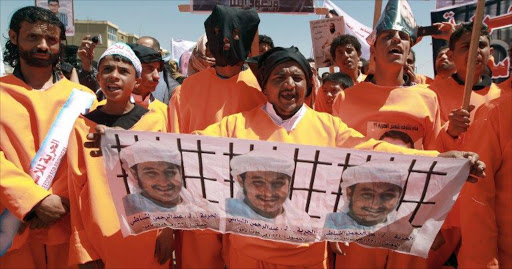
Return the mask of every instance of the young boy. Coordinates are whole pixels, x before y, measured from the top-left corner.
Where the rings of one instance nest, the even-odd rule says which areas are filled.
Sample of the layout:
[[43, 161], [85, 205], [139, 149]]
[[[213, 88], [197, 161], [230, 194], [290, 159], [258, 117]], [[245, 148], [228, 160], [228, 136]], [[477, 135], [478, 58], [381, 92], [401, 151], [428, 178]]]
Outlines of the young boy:
[[322, 85], [315, 101], [314, 109], [319, 112], [324, 112], [332, 114], [332, 105], [337, 94], [346, 89], [353, 86], [355, 84], [350, 77], [346, 74], [341, 72], [331, 74], [327, 75], [323, 80]]
[[[170, 255], [173, 242], [172, 230], [152, 231], [140, 235], [123, 238], [120, 229], [120, 225], [108, 185], [103, 161], [101, 157], [93, 157], [93, 149], [84, 147], [87, 135], [99, 125], [135, 130], [166, 132], [167, 121], [162, 114], [153, 110], [149, 110], [137, 104], [130, 102], [130, 97], [133, 90], [141, 81], [141, 63], [132, 50], [125, 43], [117, 43], [108, 48], [100, 58], [97, 78], [103, 92], [107, 99], [106, 104], [79, 118], [76, 122], [70, 138], [68, 159], [69, 163], [69, 185], [71, 216], [70, 264], [82, 266], [104, 266], [108, 268], [168, 268], [166, 262]], [[156, 241], [164, 243], [155, 245]]]

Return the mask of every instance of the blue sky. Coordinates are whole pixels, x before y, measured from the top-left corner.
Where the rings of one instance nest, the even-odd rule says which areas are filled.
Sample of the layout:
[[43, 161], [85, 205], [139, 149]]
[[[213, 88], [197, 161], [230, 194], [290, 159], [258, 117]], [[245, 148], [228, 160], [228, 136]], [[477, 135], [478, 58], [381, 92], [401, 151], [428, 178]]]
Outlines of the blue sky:
[[[125, 1], [119, 0], [74, 0], [75, 18], [81, 20], [89, 19], [94, 20], [108, 20], [119, 26], [125, 32], [140, 35], [148, 35], [156, 37], [165, 49], [169, 50], [171, 38], [195, 41], [204, 31], [204, 21], [209, 14], [183, 13], [178, 11], [178, 4], [189, 4], [190, 0], [167, 0], [151, 1], [129, 0]], [[306, 57], [310, 57], [311, 47], [311, 39], [309, 21], [319, 19], [319, 15], [260, 14], [261, 22], [259, 28], [259, 33], [269, 35], [277, 46], [288, 47], [292, 45], [296, 45]], [[373, 20], [374, 1], [364, 0], [357, 1], [335, 0], [333, 2], [354, 18], [371, 27]], [[2, 48], [5, 44], [5, 39], [8, 35], [8, 26], [11, 15], [18, 8], [29, 5], [34, 5], [34, 0], [0, 0], [0, 27]], [[417, 73], [433, 76], [431, 38], [427, 37], [414, 47], [417, 57]], [[408, 0], [419, 25], [430, 25], [430, 13], [435, 7], [435, 0]], [[321, 1], [316, 1], [321, 5]], [[387, 1], [383, 1], [384, 6]]]

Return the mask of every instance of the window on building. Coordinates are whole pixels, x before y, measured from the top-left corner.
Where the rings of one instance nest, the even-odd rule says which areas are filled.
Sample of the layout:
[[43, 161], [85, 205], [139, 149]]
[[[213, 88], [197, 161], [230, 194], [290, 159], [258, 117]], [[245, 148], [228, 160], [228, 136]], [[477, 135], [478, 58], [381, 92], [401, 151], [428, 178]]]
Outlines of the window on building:
[[108, 39], [112, 41], [117, 42], [117, 33], [116, 29], [112, 28], [113, 27], [108, 27]]

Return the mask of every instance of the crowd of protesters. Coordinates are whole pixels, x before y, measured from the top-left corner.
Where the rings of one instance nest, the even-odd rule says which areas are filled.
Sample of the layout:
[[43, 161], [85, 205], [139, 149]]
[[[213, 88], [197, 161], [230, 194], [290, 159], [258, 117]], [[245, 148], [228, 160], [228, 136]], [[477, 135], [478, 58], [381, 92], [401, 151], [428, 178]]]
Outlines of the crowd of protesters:
[[[312, 61], [305, 58], [296, 47], [282, 48], [266, 35], [260, 35], [258, 51], [250, 51], [261, 21], [256, 11], [217, 6], [204, 23], [205, 29], [192, 52], [187, 74], [182, 74], [175, 62], [164, 62], [158, 39], [145, 35], [134, 44], [117, 43], [111, 46], [94, 62], [96, 42], [86, 35], [77, 51], [82, 67], [71, 72], [63, 71], [64, 25], [54, 13], [42, 8], [31, 6], [19, 9], [12, 15], [3, 61], [14, 68], [13, 73], [0, 78], [0, 212], [11, 214], [9, 225], [16, 228], [14, 233], [1, 224], [0, 241], [13, 238], [12, 243], [0, 251], [0, 268], [348, 268], [512, 268], [512, 123], [511, 78], [498, 85], [492, 82], [487, 66], [493, 53], [489, 32], [485, 26], [481, 27], [476, 65], [469, 109], [462, 108], [462, 103], [473, 23], [437, 25], [441, 33], [433, 38], [445, 39], [448, 45], [439, 50], [435, 59], [435, 79], [416, 73], [413, 46], [421, 41], [411, 29], [381, 22], [374, 28], [374, 38], [370, 40], [371, 59], [362, 59], [360, 40], [350, 35], [340, 35], [329, 44], [332, 61], [339, 68], [339, 72], [319, 74]], [[361, 247], [355, 243], [345, 244], [326, 242], [297, 245], [205, 230], [176, 230], [165, 228], [127, 237], [122, 236], [101, 153], [98, 149], [99, 138], [107, 128], [217, 136], [321, 146], [372, 150], [425, 156], [470, 159], [472, 173], [437, 236], [426, 259], [383, 249]], [[375, 122], [396, 123], [412, 126], [411, 132], [389, 132], [382, 134], [368, 127]], [[45, 180], [52, 185], [38, 184]]]

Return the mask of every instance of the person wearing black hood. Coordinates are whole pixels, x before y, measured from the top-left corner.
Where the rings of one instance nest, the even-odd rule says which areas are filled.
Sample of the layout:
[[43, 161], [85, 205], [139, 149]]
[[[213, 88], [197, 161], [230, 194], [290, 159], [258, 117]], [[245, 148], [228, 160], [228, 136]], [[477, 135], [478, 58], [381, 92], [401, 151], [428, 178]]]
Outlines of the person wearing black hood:
[[[217, 5], [204, 23], [208, 41], [207, 46], [215, 59], [215, 66], [198, 72], [187, 78], [181, 86], [177, 88], [172, 97], [169, 106], [169, 118], [170, 132], [179, 133], [190, 133], [196, 130], [201, 130], [229, 115], [254, 108], [263, 105], [265, 98], [253, 73], [243, 65], [247, 58], [260, 21], [257, 13], [254, 9], [244, 10]], [[223, 269], [225, 265], [221, 254], [222, 244], [222, 235], [211, 231], [183, 231], [178, 234], [177, 241], [178, 245], [176, 254], [178, 266], [182, 268], [218, 268]]]

